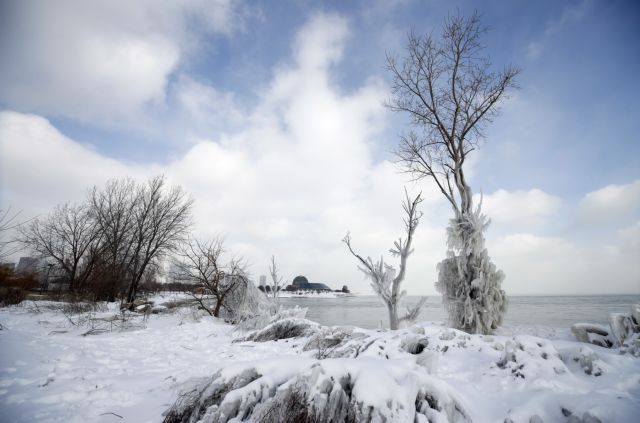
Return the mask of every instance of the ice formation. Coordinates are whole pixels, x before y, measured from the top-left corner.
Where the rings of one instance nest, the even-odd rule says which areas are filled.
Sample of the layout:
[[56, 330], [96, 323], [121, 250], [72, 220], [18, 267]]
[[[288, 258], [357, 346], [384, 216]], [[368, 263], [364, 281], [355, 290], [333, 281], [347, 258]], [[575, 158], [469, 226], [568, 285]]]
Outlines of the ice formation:
[[604, 326], [586, 323], [577, 323], [571, 326], [571, 330], [573, 334], [578, 341], [592, 344], [607, 348], [615, 347], [619, 348], [621, 353], [627, 353], [636, 357], [640, 356], [640, 304], [633, 304], [629, 314], [621, 313], [612, 313], [608, 318], [609, 328]]
[[223, 423], [228, 421], [291, 422], [402, 422], [470, 422], [466, 412], [452, 389], [445, 383], [431, 376], [422, 368], [406, 360], [388, 361], [381, 367], [378, 359], [362, 359], [290, 360], [274, 360], [257, 363], [245, 363], [226, 368], [216, 373], [209, 381], [188, 389], [166, 414], [164, 423]]
[[438, 264], [438, 280], [435, 286], [443, 296], [443, 301], [448, 312], [450, 326], [472, 333], [490, 334], [501, 324], [507, 308], [507, 297], [501, 286], [504, 276], [503, 272], [497, 269], [488, 255], [483, 234], [490, 222], [482, 212], [480, 204], [474, 213], [460, 214], [451, 220], [447, 229], [448, 257]]

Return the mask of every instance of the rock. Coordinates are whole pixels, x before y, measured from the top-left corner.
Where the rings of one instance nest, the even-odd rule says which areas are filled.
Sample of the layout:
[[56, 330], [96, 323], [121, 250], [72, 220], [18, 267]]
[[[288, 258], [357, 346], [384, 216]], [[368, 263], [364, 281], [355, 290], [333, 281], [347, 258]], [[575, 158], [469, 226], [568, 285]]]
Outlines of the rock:
[[571, 326], [571, 330], [573, 334], [579, 342], [590, 343], [605, 347], [611, 347], [613, 344], [609, 338], [609, 332], [606, 327], [599, 325], [584, 323], [578, 323]]
[[609, 323], [611, 330], [611, 334], [615, 342], [616, 346], [621, 346], [624, 342], [634, 331], [634, 325], [632, 320], [630, 316], [622, 313], [611, 313], [609, 316]]
[[563, 416], [568, 417], [572, 415], [572, 412], [569, 410], [563, 407], [561, 409], [561, 414], [562, 412]]
[[640, 304], [633, 304], [631, 307], [631, 315], [635, 325], [640, 326]]

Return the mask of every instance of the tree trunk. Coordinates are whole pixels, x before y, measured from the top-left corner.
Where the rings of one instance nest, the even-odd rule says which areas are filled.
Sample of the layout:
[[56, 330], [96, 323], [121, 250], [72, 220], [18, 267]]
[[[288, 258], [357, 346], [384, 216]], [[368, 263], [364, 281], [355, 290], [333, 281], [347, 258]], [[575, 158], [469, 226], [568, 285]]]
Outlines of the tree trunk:
[[387, 305], [388, 309], [390, 326], [390, 330], [397, 330], [399, 325], [397, 310], [397, 306], [396, 304], [388, 303]]
[[220, 312], [222, 304], [222, 299], [218, 298], [217, 298], [215, 307], [213, 312], [213, 316], [217, 318], [219, 317]]

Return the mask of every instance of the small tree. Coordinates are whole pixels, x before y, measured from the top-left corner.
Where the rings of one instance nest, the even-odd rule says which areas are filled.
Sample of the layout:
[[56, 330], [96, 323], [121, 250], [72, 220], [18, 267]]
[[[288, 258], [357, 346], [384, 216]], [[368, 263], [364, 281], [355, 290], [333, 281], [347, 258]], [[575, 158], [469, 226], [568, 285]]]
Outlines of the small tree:
[[499, 72], [492, 71], [489, 59], [483, 56], [483, 48], [480, 39], [485, 30], [481, 27], [478, 14], [468, 17], [454, 16], [446, 18], [441, 38], [437, 39], [430, 35], [419, 37], [411, 34], [408, 41], [407, 56], [401, 65], [394, 56], [387, 56], [387, 67], [393, 78], [392, 97], [388, 105], [391, 110], [408, 114], [415, 130], [402, 137], [397, 153], [399, 162], [415, 179], [428, 178], [434, 182], [453, 208], [454, 214], [448, 229], [448, 258], [439, 264], [439, 278], [436, 285], [449, 312], [450, 323], [455, 327], [470, 332], [489, 333], [499, 325], [506, 310], [506, 296], [500, 285], [504, 275], [491, 263], [485, 248], [483, 233], [490, 222], [481, 212], [480, 205], [473, 209], [472, 192], [465, 175], [465, 164], [468, 157], [478, 146], [484, 135], [484, 128], [497, 115], [499, 103], [515, 85], [518, 68], [509, 65]]
[[[175, 264], [176, 271], [175, 278], [182, 282], [194, 284], [196, 288], [192, 293], [193, 297], [208, 314], [215, 317], [220, 317], [220, 313], [223, 308], [228, 308], [226, 302], [233, 292], [243, 288], [250, 282], [240, 260], [232, 260], [224, 265], [222, 258], [224, 251], [223, 241], [217, 238], [206, 241], [191, 239], [184, 244], [179, 254], [179, 259]], [[208, 301], [212, 298], [216, 301], [213, 305]]]
[[375, 264], [370, 257], [364, 258], [355, 252], [352, 247], [350, 234], [347, 234], [343, 240], [351, 253], [360, 263], [359, 269], [371, 280], [371, 285], [374, 291], [384, 302], [388, 309], [390, 329], [395, 330], [399, 328], [399, 324], [404, 321], [414, 321], [418, 316], [421, 308], [427, 299], [423, 297], [413, 308], [407, 310], [407, 314], [398, 318], [398, 309], [407, 291], [400, 291], [400, 287], [405, 277], [408, 257], [413, 253], [411, 246], [415, 230], [423, 214], [416, 209], [422, 200], [420, 193], [412, 201], [405, 190], [406, 199], [403, 205], [403, 209], [406, 215], [404, 219], [406, 239], [399, 238], [394, 244], [394, 248], [390, 249], [392, 255], [400, 258], [399, 271], [396, 276], [396, 269], [385, 263], [383, 256]]
[[275, 260], [275, 256], [271, 256], [271, 262], [269, 268], [270, 275], [272, 280], [271, 292], [277, 311], [279, 307], [278, 303], [279, 291], [283, 285], [283, 278], [279, 275], [279, 271]]

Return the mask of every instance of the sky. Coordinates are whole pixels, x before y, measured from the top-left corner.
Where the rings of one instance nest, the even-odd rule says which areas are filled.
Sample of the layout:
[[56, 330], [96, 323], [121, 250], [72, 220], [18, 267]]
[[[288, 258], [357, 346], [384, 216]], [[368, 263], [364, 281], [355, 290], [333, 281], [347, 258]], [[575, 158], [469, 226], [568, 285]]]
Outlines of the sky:
[[23, 219], [44, 215], [57, 204], [83, 201], [89, 188], [118, 176], [143, 180], [161, 173], [195, 199], [193, 237], [224, 237], [229, 256], [246, 258], [254, 277], [268, 272], [269, 257], [274, 254], [286, 280], [301, 274], [339, 289], [345, 283], [355, 292], [373, 293], [341, 240], [350, 231], [354, 248], [363, 255], [395, 262], [387, 252], [403, 231], [401, 202], [404, 188], [425, 198], [404, 285], [409, 294], [435, 295], [436, 265], [446, 254], [445, 227], [453, 212], [429, 180], [410, 182], [393, 159], [400, 135], [408, 129], [406, 117], [385, 109], [392, 79], [385, 69], [385, 54], [403, 55], [408, 33], [437, 35], [447, 14], [478, 12], [489, 30], [483, 37], [486, 53], [497, 67], [512, 64], [522, 67], [518, 90], [501, 104], [501, 114], [488, 129], [482, 147], [466, 162], [469, 182], [492, 222], [486, 234], [489, 255], [506, 276], [503, 287], [509, 295], [640, 293], [640, 143], [638, 137], [640, 85], [640, 2], [595, 0], [547, 1], [298, 1], [184, 0], [13, 2], [0, 0], [0, 207], [20, 211]]

